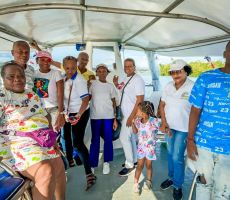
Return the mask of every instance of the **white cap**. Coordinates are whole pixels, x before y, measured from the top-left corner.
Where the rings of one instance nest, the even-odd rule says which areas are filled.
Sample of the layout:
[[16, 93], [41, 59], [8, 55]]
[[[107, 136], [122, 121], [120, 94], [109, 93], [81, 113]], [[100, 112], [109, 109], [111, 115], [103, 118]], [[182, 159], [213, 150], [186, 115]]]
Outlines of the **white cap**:
[[188, 65], [184, 60], [180, 59], [173, 61], [171, 65], [170, 63], [170, 67], [169, 71], [175, 71], [180, 70], [184, 68], [184, 66], [188, 66]]
[[110, 71], [106, 65], [102, 63], [100, 65], [99, 63], [96, 67], [96, 70], [95, 71], [97, 71], [97, 69], [101, 67], [106, 68], [108, 73], [110, 72]]

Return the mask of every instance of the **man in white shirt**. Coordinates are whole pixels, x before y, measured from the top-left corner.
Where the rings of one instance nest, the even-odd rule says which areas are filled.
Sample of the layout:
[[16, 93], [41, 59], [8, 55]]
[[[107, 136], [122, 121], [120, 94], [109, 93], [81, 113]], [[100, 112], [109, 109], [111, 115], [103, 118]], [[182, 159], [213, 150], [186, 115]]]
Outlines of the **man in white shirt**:
[[[28, 61], [30, 56], [30, 48], [27, 42], [23, 41], [17, 41], [13, 43], [13, 46], [11, 52], [14, 58], [14, 61], [24, 69], [26, 78], [26, 89], [32, 89], [34, 84], [33, 83], [34, 70], [33, 67], [27, 64]], [[1, 77], [0, 80], [0, 87], [3, 87], [3, 83]]]

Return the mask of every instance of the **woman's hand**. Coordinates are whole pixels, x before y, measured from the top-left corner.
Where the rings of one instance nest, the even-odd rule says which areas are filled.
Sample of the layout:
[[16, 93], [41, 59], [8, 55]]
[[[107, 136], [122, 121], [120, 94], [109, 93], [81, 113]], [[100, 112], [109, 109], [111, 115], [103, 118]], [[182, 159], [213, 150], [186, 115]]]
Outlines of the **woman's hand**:
[[113, 130], [116, 130], [118, 126], [118, 121], [117, 123], [116, 117], [113, 122]]
[[172, 133], [167, 123], [162, 123], [162, 124], [159, 129], [160, 131], [166, 134], [170, 137], [172, 136]]
[[58, 114], [57, 119], [55, 123], [54, 128], [55, 131], [59, 132], [64, 125], [65, 123], [65, 119], [63, 114]]
[[126, 125], [127, 127], [131, 127], [132, 125], [133, 118], [134, 117], [130, 116], [129, 117], [127, 120]]
[[135, 134], [139, 133], [138, 132], [138, 130], [135, 124], [135, 117], [132, 121], [132, 129]]
[[197, 159], [198, 153], [196, 145], [194, 141], [194, 140], [187, 139], [187, 151], [188, 157], [192, 160], [196, 161]]
[[81, 115], [79, 114], [74, 115], [76, 116], [70, 116], [68, 120], [71, 124], [72, 125], [76, 125], [80, 119]]
[[61, 155], [60, 148], [57, 142], [55, 142], [54, 146], [53, 146], [57, 154]]
[[41, 50], [36, 41], [34, 39], [33, 41], [29, 43], [32, 48], [38, 51], [42, 51]]

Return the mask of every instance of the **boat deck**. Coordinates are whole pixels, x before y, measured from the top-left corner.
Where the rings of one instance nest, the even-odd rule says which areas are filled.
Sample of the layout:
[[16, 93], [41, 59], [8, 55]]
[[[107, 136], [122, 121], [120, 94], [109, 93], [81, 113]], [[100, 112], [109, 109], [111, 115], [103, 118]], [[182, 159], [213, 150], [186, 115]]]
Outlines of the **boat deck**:
[[[158, 144], [159, 146], [157, 153], [158, 160], [153, 162], [153, 189], [149, 191], [142, 190], [140, 196], [133, 193], [133, 189], [134, 171], [127, 177], [122, 177], [118, 176], [119, 169], [121, 171], [121, 166], [125, 159], [122, 149], [114, 149], [114, 161], [110, 164], [111, 172], [109, 175], [102, 175], [102, 159], [100, 159], [99, 167], [95, 169], [95, 174], [97, 177], [97, 182], [91, 189], [86, 192], [84, 189], [86, 184], [84, 169], [82, 166], [76, 166], [69, 169], [67, 174], [68, 178], [67, 187], [67, 200], [131, 200], [135, 199], [142, 200], [172, 200], [172, 188], [165, 191], [162, 191], [159, 186], [161, 182], [167, 178], [167, 151], [165, 145]], [[190, 169], [186, 168], [185, 182], [183, 186], [183, 200], [187, 200], [188, 198], [190, 187], [192, 181], [193, 175], [192, 171]], [[144, 180], [145, 168], [143, 172], [140, 179], [141, 183], [140, 184], [142, 188]], [[99, 158], [103, 157], [102, 153]]]

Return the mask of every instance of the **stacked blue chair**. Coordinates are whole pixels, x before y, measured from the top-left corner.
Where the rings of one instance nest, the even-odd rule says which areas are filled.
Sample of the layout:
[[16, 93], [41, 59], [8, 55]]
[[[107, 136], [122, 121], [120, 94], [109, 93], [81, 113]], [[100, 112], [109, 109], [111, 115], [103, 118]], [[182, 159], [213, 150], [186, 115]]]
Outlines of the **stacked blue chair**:
[[3, 163], [1, 162], [1, 158], [0, 160], [0, 200], [14, 200], [18, 199], [23, 196], [27, 199], [29, 200], [32, 199], [29, 194], [28, 190], [30, 187], [30, 181], [28, 180], [26, 180], [21, 177], [15, 172], [14, 172]]

